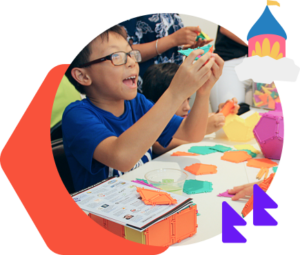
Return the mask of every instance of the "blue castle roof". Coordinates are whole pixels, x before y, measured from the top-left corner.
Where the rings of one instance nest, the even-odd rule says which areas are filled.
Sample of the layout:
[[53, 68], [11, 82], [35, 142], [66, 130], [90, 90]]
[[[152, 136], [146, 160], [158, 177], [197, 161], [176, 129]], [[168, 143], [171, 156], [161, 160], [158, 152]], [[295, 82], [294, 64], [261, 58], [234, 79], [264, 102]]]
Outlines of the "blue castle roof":
[[255, 23], [251, 29], [248, 34], [247, 39], [248, 40], [255, 36], [266, 34], [271, 34], [280, 36], [286, 39], [287, 39], [287, 35], [282, 27], [275, 18], [270, 11], [268, 6], [267, 5], [263, 13], [256, 23]]

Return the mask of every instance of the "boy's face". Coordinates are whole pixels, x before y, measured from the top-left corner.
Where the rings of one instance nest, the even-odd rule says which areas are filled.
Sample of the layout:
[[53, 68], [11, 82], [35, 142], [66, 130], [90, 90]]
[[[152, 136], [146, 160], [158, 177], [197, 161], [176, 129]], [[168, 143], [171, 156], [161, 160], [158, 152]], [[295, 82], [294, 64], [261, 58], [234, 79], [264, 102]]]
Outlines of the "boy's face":
[[176, 112], [175, 114], [184, 118], [186, 118], [188, 114], [189, 109], [190, 111], [190, 106], [189, 104], [190, 98], [189, 98], [185, 100]]
[[[101, 63], [95, 64], [87, 68], [87, 74], [91, 77], [93, 89], [95, 90], [96, 94], [108, 100], [130, 100], [136, 97], [137, 91], [137, 83], [139, 71], [139, 65], [131, 57], [127, 56], [127, 63], [119, 66], [114, 66], [110, 59]], [[90, 61], [121, 51], [128, 53], [132, 50], [130, 46], [124, 38], [118, 34], [114, 33], [109, 33], [109, 37], [108, 41], [105, 39], [103, 40], [99, 37], [91, 43], [90, 47], [91, 49]]]

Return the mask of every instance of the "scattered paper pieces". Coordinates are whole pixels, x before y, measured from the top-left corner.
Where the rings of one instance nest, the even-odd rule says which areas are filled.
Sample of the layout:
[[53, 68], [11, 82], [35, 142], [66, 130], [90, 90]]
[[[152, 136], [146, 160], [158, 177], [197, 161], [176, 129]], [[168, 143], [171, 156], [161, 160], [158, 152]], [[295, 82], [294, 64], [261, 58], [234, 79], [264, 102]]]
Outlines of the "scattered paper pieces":
[[211, 182], [204, 181], [192, 180], [186, 180], [184, 184], [183, 191], [184, 193], [188, 194], [192, 194], [205, 193], [210, 192], [213, 190]]
[[212, 147], [208, 146], [193, 146], [187, 151], [189, 152], [203, 155], [207, 155], [213, 153], [214, 153], [217, 151], [210, 148]]
[[273, 172], [276, 173], [278, 168], [279, 167], [273, 167]]
[[253, 158], [254, 158], [258, 155], [250, 150], [244, 149], [243, 149], [239, 151], [245, 151]]
[[184, 168], [187, 171], [195, 175], [202, 175], [209, 174], [213, 174], [217, 173], [217, 166], [213, 165], [209, 165], [200, 163], [196, 163], [194, 164], [193, 164]]
[[144, 179], [142, 179], [136, 178], [137, 181], [140, 181], [145, 183], [148, 184], [148, 181]]
[[279, 165], [275, 162], [271, 160], [266, 158], [261, 158], [263, 159], [252, 159], [248, 160], [247, 165], [247, 166], [251, 167], [260, 168], [270, 168], [276, 166], [277, 166]]
[[253, 158], [245, 151], [228, 151], [224, 153], [224, 155], [220, 158], [223, 160], [235, 163], [238, 163], [246, 161]]
[[186, 152], [176, 151], [178, 152], [174, 152], [171, 156], [197, 156], [200, 154]]
[[229, 194], [228, 191], [228, 190], [225, 192], [221, 193], [216, 196], [221, 197], [233, 197], [234, 195], [233, 194]]
[[135, 180], [131, 181], [133, 182], [144, 185], [150, 187], [157, 189], [161, 189], [160, 188], [153, 186], [153, 185], [140, 180]]

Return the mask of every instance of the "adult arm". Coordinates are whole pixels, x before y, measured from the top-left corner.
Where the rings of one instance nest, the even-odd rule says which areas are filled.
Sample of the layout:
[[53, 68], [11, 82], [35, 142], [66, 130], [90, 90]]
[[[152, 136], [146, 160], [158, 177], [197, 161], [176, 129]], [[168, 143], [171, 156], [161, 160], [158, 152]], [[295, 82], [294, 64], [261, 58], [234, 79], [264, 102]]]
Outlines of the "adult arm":
[[244, 46], [248, 46], [247, 47], [249, 46], [242, 40], [234, 34], [228, 30], [223, 27], [220, 26], [220, 33], [221, 33], [229, 38], [234, 41]]

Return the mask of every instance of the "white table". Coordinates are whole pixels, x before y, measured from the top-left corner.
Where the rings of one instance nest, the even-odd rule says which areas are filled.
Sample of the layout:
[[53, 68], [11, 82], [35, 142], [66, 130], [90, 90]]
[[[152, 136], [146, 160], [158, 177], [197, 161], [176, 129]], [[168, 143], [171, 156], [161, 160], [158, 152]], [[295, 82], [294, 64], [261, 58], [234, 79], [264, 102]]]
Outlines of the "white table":
[[[238, 164], [225, 161], [220, 159], [223, 154], [218, 152], [207, 155], [175, 157], [170, 155], [176, 151], [187, 151], [192, 146], [213, 146], [216, 144], [220, 144], [234, 148], [233, 145], [240, 144], [252, 144], [256, 149], [260, 150], [259, 146], [254, 138], [248, 142], [230, 142], [222, 129], [215, 134], [206, 137], [200, 143], [186, 144], [178, 147], [164, 154], [152, 161], [142, 166], [135, 170], [124, 175], [120, 178], [127, 180], [134, 180], [137, 178], [141, 178], [145, 179], [145, 174], [151, 170], [162, 168], [174, 168], [184, 170], [185, 167], [196, 163], [200, 163], [216, 165], [218, 173], [214, 174], [196, 176], [188, 172], [188, 179], [192, 179], [213, 182], [213, 191], [209, 193], [194, 194], [190, 196], [197, 205], [200, 216], [197, 217], [198, 225], [197, 234], [184, 240], [174, 246], [189, 244], [206, 240], [220, 234], [222, 229], [222, 202], [226, 201], [237, 213], [241, 214], [243, 208], [248, 199], [244, 199], [237, 201], [233, 201], [229, 198], [216, 196], [221, 193], [236, 186], [259, 181], [255, 178], [259, 171], [259, 169], [246, 166], [246, 161]], [[256, 158], [263, 158], [263, 154], [258, 154]], [[274, 171], [270, 170], [269, 175]], [[184, 193], [183, 195], [189, 196]]]

